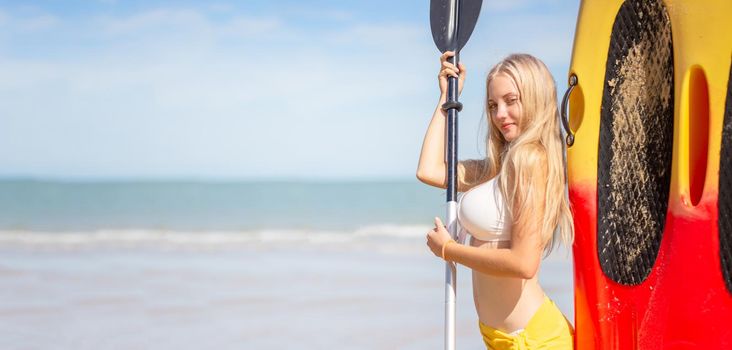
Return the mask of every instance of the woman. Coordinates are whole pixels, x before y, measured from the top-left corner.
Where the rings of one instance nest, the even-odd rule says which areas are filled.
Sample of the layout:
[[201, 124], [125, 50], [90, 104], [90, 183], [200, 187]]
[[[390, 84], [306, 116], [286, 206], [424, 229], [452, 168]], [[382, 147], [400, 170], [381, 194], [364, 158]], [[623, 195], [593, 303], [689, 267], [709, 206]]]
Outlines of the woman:
[[[566, 245], [572, 242], [573, 230], [572, 218], [565, 192], [565, 176], [554, 81], [546, 66], [532, 55], [516, 54], [507, 57], [491, 69], [486, 80], [487, 91], [486, 108], [490, 125], [487, 140], [487, 155], [486, 159], [462, 161], [458, 164], [458, 191], [463, 193], [458, 206], [458, 222], [471, 236], [470, 245], [455, 244], [439, 219], [435, 217], [435, 228], [427, 234], [428, 246], [435, 255], [471, 268], [475, 306], [479, 317], [479, 328], [488, 349], [540, 348], [568, 349], [573, 347], [573, 328], [556, 306], [545, 294], [538, 282], [538, 272], [543, 252], [549, 252], [554, 245], [555, 228]], [[458, 77], [460, 92], [466, 75], [465, 65], [460, 64], [459, 68], [446, 60], [455, 53], [447, 52], [440, 57], [441, 67], [438, 77], [441, 96], [424, 139], [416, 176], [425, 184], [446, 188], [446, 166], [444, 162], [445, 126], [446, 112], [440, 108], [446, 99], [448, 75]]]

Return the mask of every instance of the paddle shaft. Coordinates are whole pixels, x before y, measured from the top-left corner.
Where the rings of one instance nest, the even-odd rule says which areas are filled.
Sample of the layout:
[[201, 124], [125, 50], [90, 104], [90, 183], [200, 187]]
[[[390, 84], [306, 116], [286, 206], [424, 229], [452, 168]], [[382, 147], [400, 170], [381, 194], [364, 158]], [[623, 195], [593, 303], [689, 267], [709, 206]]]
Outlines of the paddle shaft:
[[[447, 109], [446, 137], [446, 148], [445, 152], [446, 160], [447, 182], [446, 205], [447, 228], [453, 239], [457, 239], [457, 191], [458, 119], [458, 111], [457, 107]], [[456, 313], [455, 309], [456, 301], [456, 264], [447, 260], [446, 264], [445, 287], [445, 350], [455, 350], [455, 317]], [[448, 89], [447, 104], [458, 103], [458, 89], [459, 83], [457, 78], [450, 76], [448, 79]], [[455, 56], [448, 58], [449, 63], [457, 64], [458, 60], [457, 52]]]
[[[447, 111], [446, 136], [446, 153], [447, 189], [446, 198], [447, 202], [456, 201], [457, 191], [457, 160], [458, 149], [457, 145], [458, 133], [458, 108], [449, 108]], [[451, 76], [448, 79], [447, 104], [458, 103], [458, 78]], [[448, 62], [455, 64], [457, 67], [458, 59], [458, 53], [457, 55], [448, 58]]]

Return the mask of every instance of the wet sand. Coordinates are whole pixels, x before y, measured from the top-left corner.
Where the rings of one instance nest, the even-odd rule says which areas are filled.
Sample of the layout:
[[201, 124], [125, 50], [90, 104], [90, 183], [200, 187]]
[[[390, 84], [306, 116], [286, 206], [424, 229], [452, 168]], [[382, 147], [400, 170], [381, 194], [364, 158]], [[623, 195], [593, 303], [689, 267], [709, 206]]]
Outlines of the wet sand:
[[[370, 238], [347, 242], [241, 243], [223, 247], [194, 245], [175, 247], [141, 244], [122, 247], [103, 245], [25, 244], [5, 241], [0, 244], [0, 348], [5, 349], [300, 349], [443, 349], [444, 264], [429, 254], [422, 239], [408, 238], [391, 241]], [[557, 252], [542, 263], [542, 285], [566, 315], [573, 320], [571, 262], [564, 252]], [[470, 271], [462, 267], [458, 270], [457, 343], [459, 349], [482, 349], [470, 288]]]

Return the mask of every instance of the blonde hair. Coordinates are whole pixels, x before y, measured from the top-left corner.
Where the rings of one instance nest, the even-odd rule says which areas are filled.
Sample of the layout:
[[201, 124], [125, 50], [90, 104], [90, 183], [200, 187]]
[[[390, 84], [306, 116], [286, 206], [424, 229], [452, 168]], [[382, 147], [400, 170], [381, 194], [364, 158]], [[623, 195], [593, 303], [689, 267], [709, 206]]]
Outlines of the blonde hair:
[[[568, 199], [565, 192], [566, 178], [563, 159], [564, 151], [558, 124], [559, 116], [555, 83], [547, 67], [539, 59], [527, 54], [511, 54], [491, 69], [486, 78], [486, 88], [487, 92], [493, 79], [498, 75], [503, 74], [512, 79], [518, 89], [521, 106], [521, 115], [518, 127], [521, 134], [509, 144], [494, 124], [488, 108], [487, 93], [486, 93], [486, 107], [489, 123], [486, 148], [487, 152], [486, 166], [487, 176], [498, 176], [501, 190], [508, 203], [506, 207], [510, 212], [514, 222], [524, 223], [535, 219], [535, 210], [542, 204], [536, 201], [543, 200], [544, 208], [540, 232], [545, 254], [549, 254], [555, 245], [555, 237], [558, 233], [565, 245], [569, 247], [573, 240], [574, 227]], [[532, 183], [540, 170], [544, 170], [547, 177], [545, 194], [535, 193]]]

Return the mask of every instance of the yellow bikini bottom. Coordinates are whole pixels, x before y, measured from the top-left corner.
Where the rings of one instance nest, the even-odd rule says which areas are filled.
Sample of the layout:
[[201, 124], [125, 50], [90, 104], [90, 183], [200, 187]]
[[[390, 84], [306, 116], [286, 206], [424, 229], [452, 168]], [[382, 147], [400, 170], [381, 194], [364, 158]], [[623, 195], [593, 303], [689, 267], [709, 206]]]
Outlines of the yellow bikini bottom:
[[504, 350], [554, 349], [573, 349], [573, 342], [574, 332], [571, 325], [554, 303], [549, 298], [545, 296], [544, 301], [540, 307], [532, 317], [524, 329], [510, 334], [493, 328], [484, 324], [479, 321], [480, 330], [487, 349]]

